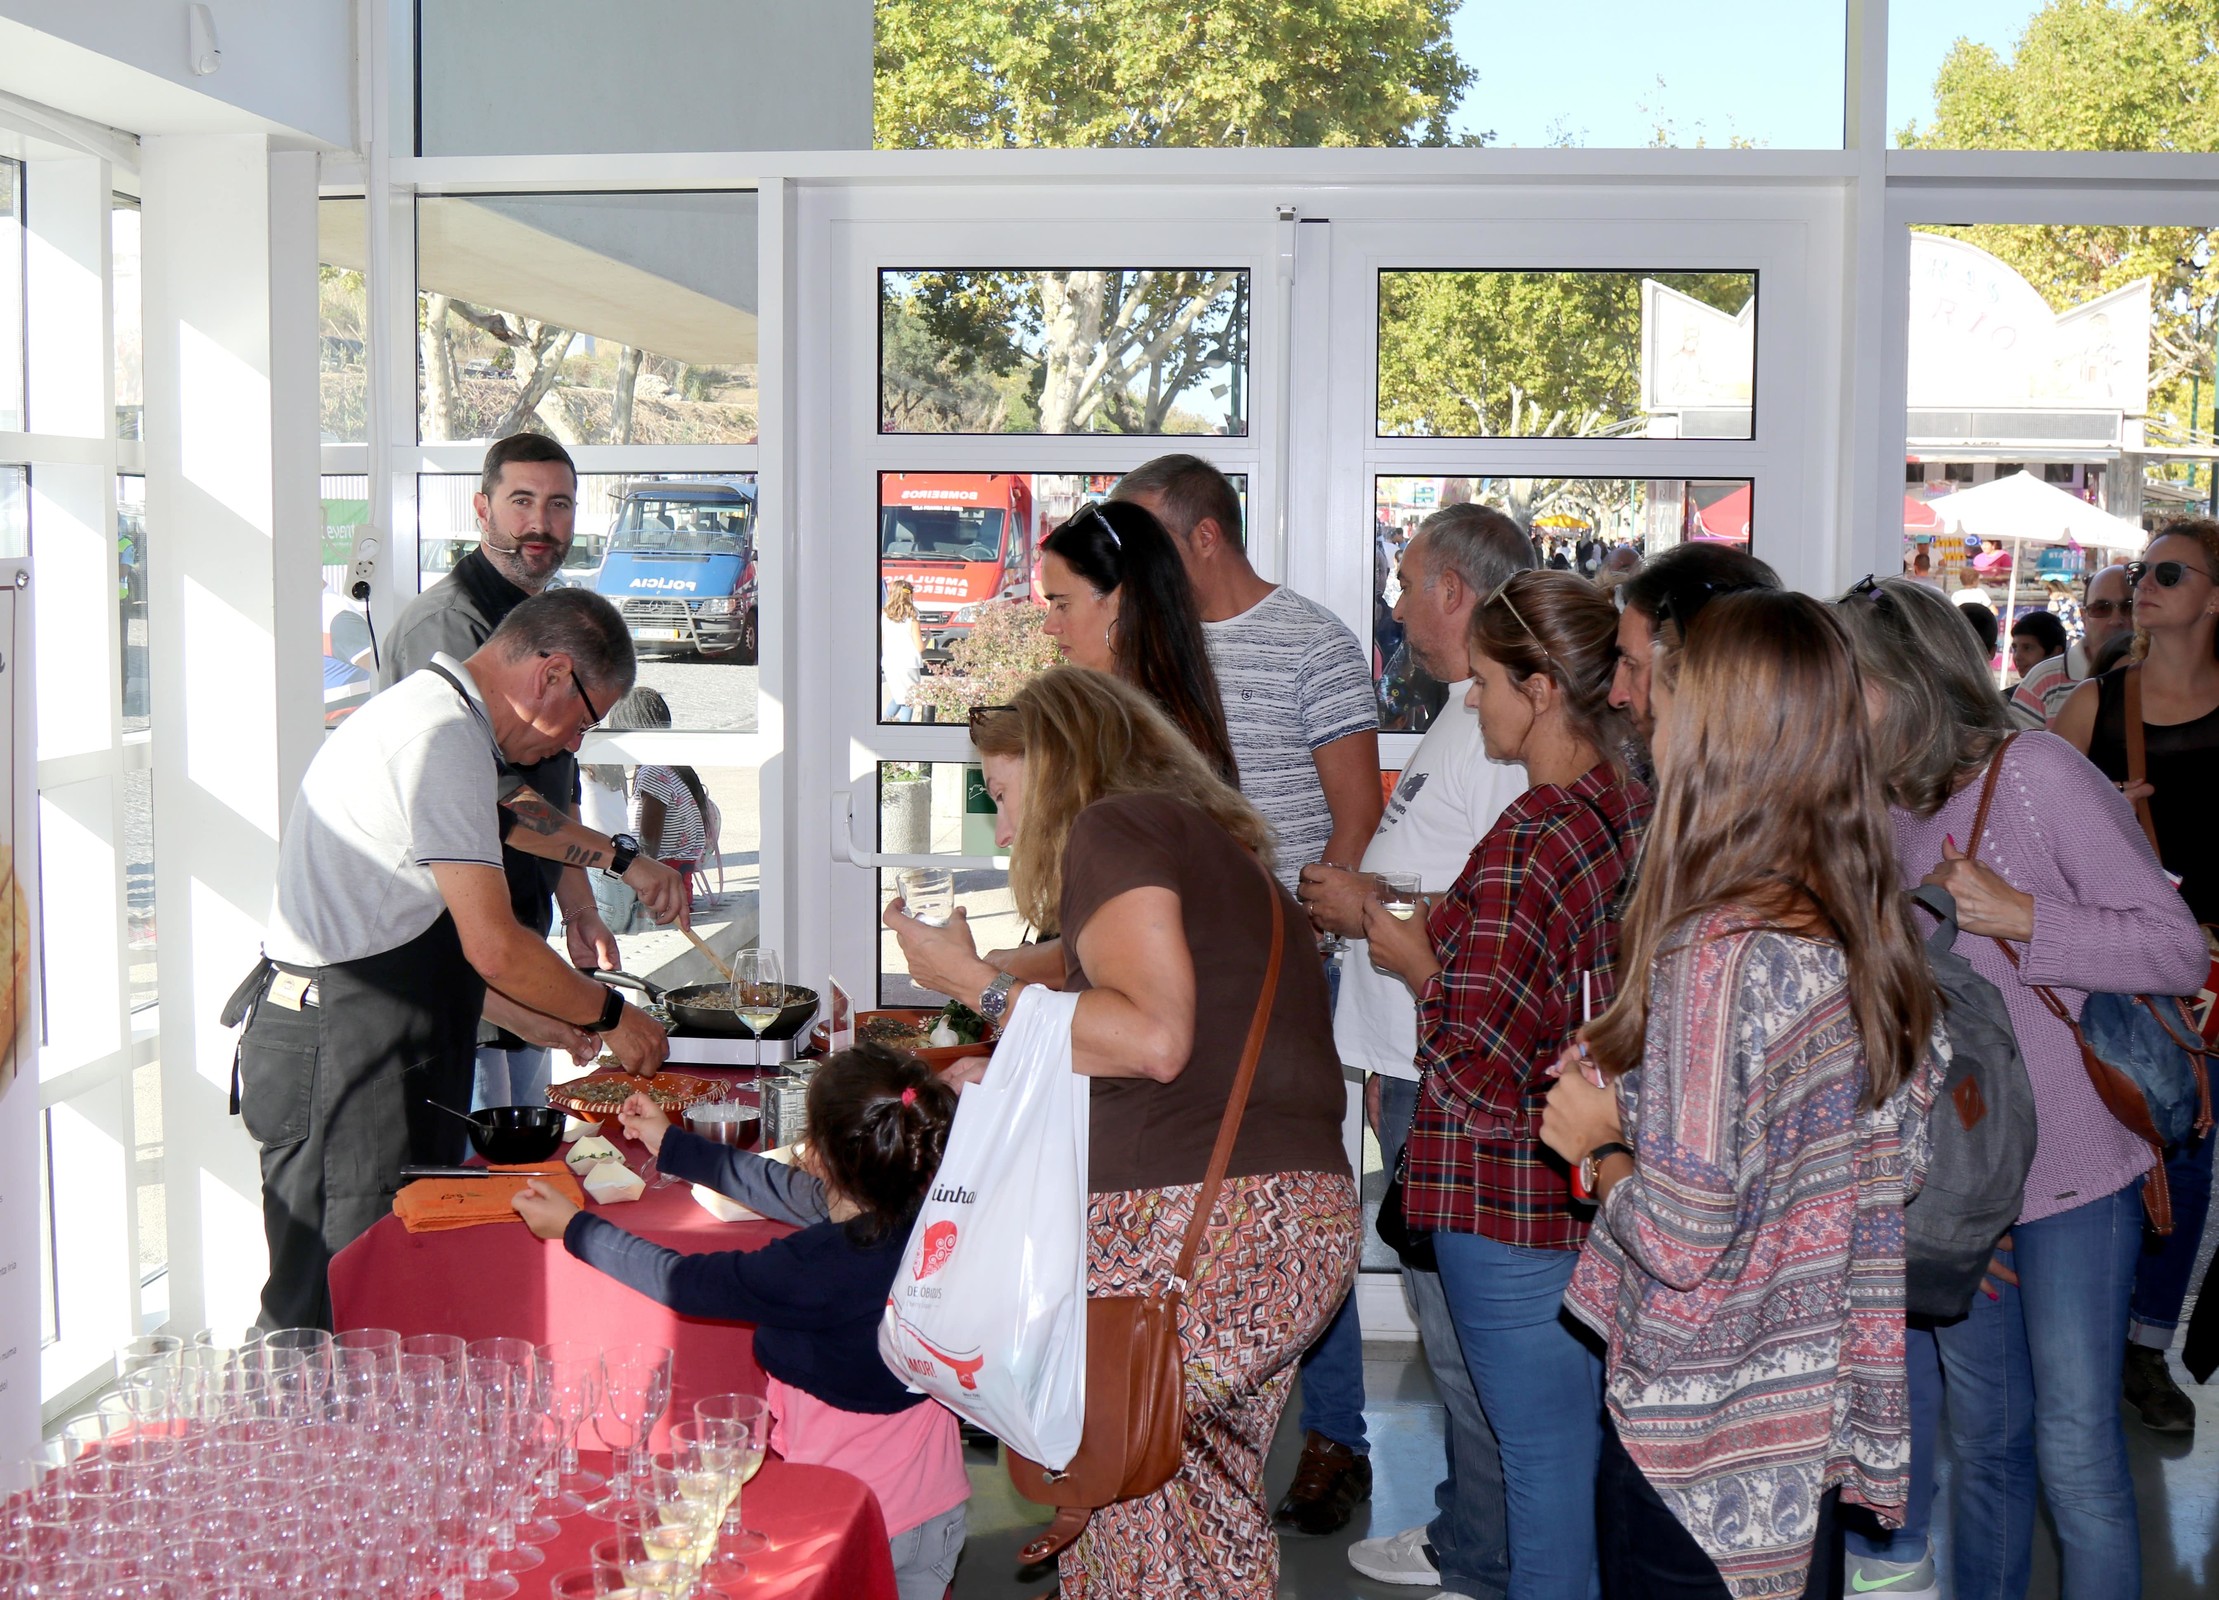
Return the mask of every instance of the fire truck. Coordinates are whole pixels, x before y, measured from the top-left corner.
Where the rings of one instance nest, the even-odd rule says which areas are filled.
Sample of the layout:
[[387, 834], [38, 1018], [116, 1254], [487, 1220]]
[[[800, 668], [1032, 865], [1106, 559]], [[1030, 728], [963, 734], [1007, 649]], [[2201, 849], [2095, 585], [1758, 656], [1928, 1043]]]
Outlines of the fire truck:
[[1033, 554], [1037, 530], [1029, 474], [882, 473], [881, 477], [881, 582], [910, 584], [928, 652], [942, 652], [970, 627], [970, 609], [988, 601], [1033, 595], [1035, 584]]

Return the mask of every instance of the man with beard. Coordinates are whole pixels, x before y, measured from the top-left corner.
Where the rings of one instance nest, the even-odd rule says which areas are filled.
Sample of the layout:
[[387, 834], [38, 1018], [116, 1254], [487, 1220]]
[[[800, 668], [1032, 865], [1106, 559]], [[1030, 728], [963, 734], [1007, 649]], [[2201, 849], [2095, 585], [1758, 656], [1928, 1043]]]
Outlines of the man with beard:
[[1752, 589], [1777, 589], [1781, 586], [1775, 570], [1738, 547], [1710, 542], [1686, 542], [1663, 551], [1640, 566], [1619, 588], [1618, 663], [1609, 703], [1626, 711], [1645, 742], [1653, 735], [1655, 720], [1649, 692], [1654, 655], [1660, 637], [1669, 648], [1677, 648], [1700, 608], [1718, 595]]
[[[570, 553], [575, 529], [577, 474], [569, 454], [552, 438], [528, 431], [499, 440], [488, 449], [473, 504], [481, 542], [405, 610], [381, 664], [381, 688], [388, 689], [441, 654], [460, 660], [470, 657], [521, 602], [546, 590]], [[569, 957], [579, 967], [613, 969], [622, 966], [615, 941], [598, 910], [587, 871], [599, 868], [623, 879], [660, 924], [684, 917], [690, 897], [681, 875], [642, 852], [631, 835], [602, 836], [577, 824], [578, 772], [574, 754], [560, 750], [530, 767], [502, 769], [502, 860], [516, 920], [544, 937], [560, 904]], [[481, 1026], [471, 1107], [540, 1103], [550, 1080], [549, 1047], [564, 1041], [523, 1037], [488, 1023]]]

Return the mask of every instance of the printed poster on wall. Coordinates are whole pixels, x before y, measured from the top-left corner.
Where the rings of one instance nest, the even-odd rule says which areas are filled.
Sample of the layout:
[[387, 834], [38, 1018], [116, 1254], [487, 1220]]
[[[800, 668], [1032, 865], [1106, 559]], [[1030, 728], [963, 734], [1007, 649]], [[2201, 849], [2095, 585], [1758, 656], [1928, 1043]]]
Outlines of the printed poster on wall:
[[35, 1054], [37, 986], [30, 966], [34, 943], [36, 836], [32, 727], [29, 563], [0, 560], [0, 747], [7, 759], [6, 804], [0, 806], [0, 1460], [20, 1459], [36, 1450], [40, 1431], [41, 1281], [39, 1254], [39, 1088]]

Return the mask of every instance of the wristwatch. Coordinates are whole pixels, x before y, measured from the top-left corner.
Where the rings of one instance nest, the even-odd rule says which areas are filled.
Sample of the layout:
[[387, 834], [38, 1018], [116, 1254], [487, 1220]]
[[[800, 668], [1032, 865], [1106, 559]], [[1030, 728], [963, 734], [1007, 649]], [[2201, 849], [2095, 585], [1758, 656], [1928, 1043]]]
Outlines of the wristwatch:
[[1575, 1191], [1583, 1198], [1596, 1198], [1599, 1192], [1599, 1175], [1602, 1162], [1612, 1154], [1622, 1154], [1631, 1159], [1636, 1155], [1631, 1147], [1620, 1141], [1607, 1141], [1594, 1146], [1579, 1164], [1575, 1178]]
[[1011, 993], [1019, 981], [1014, 974], [1005, 971], [999, 973], [982, 991], [977, 1009], [979, 1014], [998, 1030], [1005, 1017]]
[[583, 1026], [589, 1031], [605, 1034], [615, 1029], [620, 1023], [626, 1002], [621, 992], [613, 987], [607, 987], [606, 998], [602, 1011], [596, 1020]]
[[611, 836], [612, 852], [609, 864], [603, 869], [609, 876], [620, 878], [637, 857], [640, 851], [640, 844], [637, 838], [627, 833], [619, 833]]

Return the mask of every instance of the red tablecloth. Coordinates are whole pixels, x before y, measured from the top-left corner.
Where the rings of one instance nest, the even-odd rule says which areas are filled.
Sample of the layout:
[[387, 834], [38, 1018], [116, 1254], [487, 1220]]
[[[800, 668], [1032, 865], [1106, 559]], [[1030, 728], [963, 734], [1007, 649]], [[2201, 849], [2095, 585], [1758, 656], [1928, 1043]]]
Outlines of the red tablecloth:
[[[336, 1328], [388, 1327], [404, 1333], [452, 1333], [471, 1339], [508, 1335], [540, 1342], [572, 1339], [605, 1348], [636, 1341], [665, 1345], [675, 1350], [673, 1400], [656, 1429], [654, 1448], [666, 1447], [670, 1422], [689, 1419], [694, 1400], [712, 1392], [764, 1392], [764, 1378], [752, 1355], [752, 1330], [745, 1324], [684, 1318], [572, 1258], [560, 1243], [535, 1239], [521, 1221], [412, 1235], [390, 1214], [336, 1256], [329, 1273]], [[589, 1209], [642, 1236], [682, 1252], [755, 1248], [791, 1230], [780, 1223], [721, 1223], [700, 1206], [685, 1183], [649, 1188], [639, 1201]], [[605, 1130], [638, 1169], [645, 1155], [639, 1146], [620, 1138], [612, 1121]], [[587, 1448], [597, 1443], [589, 1425], [579, 1443]]]
[[[790, 1465], [772, 1457], [742, 1493], [741, 1508], [746, 1525], [767, 1535], [769, 1548], [742, 1558], [749, 1573], [726, 1591], [740, 1600], [897, 1600], [886, 1530], [875, 1497], [859, 1479], [825, 1466]], [[586, 1514], [562, 1521], [563, 1536], [542, 1547], [547, 1563], [519, 1576], [520, 1596], [543, 1594], [555, 1573], [590, 1565], [591, 1544], [613, 1532], [613, 1524]], [[587, 1460], [597, 1470], [606, 1471], [606, 1456]]]

